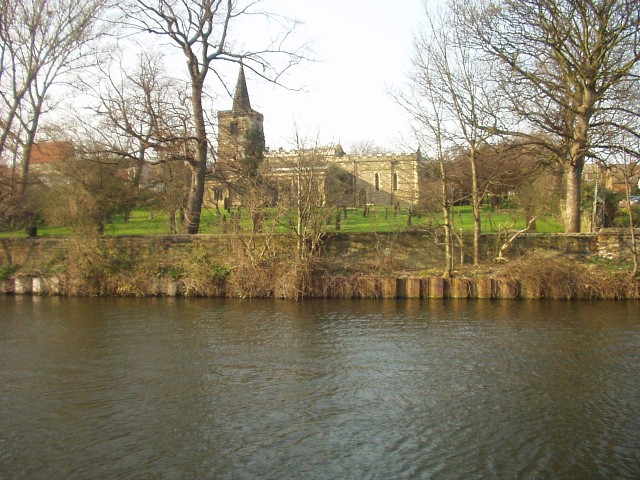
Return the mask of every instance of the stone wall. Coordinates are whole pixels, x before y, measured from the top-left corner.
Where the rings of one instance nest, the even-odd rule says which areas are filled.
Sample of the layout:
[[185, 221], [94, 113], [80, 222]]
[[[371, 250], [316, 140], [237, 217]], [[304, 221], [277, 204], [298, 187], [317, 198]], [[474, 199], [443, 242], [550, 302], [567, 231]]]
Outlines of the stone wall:
[[[601, 229], [598, 234], [597, 251], [597, 257], [603, 258], [617, 262], [627, 262], [631, 261], [631, 236], [628, 229]], [[636, 241], [640, 242], [640, 229], [635, 230]]]
[[416, 206], [419, 202], [421, 196], [420, 187], [420, 159], [419, 154], [377, 154], [375, 155], [348, 155], [332, 157], [328, 157], [328, 160], [356, 179], [355, 188], [356, 204], [361, 206], [367, 203], [388, 206], [398, 204], [404, 206]]
[[[369, 276], [352, 278], [337, 285], [330, 276], [322, 275], [313, 278], [309, 285], [308, 298], [374, 299], [548, 299], [605, 300], [640, 299], [640, 283], [637, 279], [624, 284], [600, 290], [594, 289], [592, 284], [583, 284], [569, 289], [546, 285], [542, 282], [523, 281], [509, 278], [475, 277], [470, 278], [462, 277], [444, 278], [440, 276]], [[62, 277], [54, 275], [18, 275], [8, 280], [0, 281], [0, 294], [31, 295], [41, 296], [64, 295], [68, 293], [63, 286]], [[172, 297], [193, 296], [189, 292], [185, 281], [163, 278], [150, 283], [144, 292], [139, 292], [138, 296]], [[229, 297], [224, 287], [206, 295], [212, 297]], [[274, 292], [275, 298], [295, 298], [282, 296]]]
[[[334, 266], [343, 268], [346, 275], [340, 284], [328, 285], [336, 278], [313, 278], [315, 295], [345, 298], [555, 298], [552, 292], [528, 291], [533, 287], [519, 284], [517, 280], [482, 278], [473, 279], [457, 278], [447, 280], [434, 276], [434, 269], [441, 268], [443, 246], [438, 238], [418, 231], [392, 234], [333, 234], [326, 239], [323, 253], [334, 260]], [[92, 252], [92, 262], [108, 261], [116, 251], [137, 263], [151, 260], [152, 265], [170, 267], [184, 261], [198, 261], [203, 252], [217, 264], [232, 268], [244, 250], [243, 241], [234, 235], [176, 235], [167, 236], [24, 238], [0, 239], [0, 266], [10, 265], [18, 268], [11, 279], [0, 282], [0, 293], [33, 294], [65, 293], [65, 265], [73, 264], [74, 256]], [[606, 259], [617, 262], [630, 262], [630, 235], [624, 230], [603, 230], [596, 234], [528, 234], [518, 237], [506, 255], [511, 258], [533, 251], [554, 252], [563, 256], [587, 259]], [[183, 280], [151, 274], [146, 278], [143, 295], [177, 296], [188, 294], [189, 278]], [[285, 260], [295, 248], [295, 237], [285, 235], [269, 239], [270, 246]], [[488, 259], [494, 259], [504, 240], [497, 235], [483, 235], [483, 255]], [[471, 248], [471, 238], [467, 238], [464, 248], [456, 247], [454, 254], [457, 263], [462, 256], [469, 262], [468, 253]], [[634, 285], [636, 290], [621, 294], [620, 298], [639, 298], [640, 285]], [[318, 286], [324, 282], [328, 286], [324, 290]]]
[[[346, 265], [389, 265], [401, 270], [419, 270], [438, 267], [442, 264], [444, 246], [440, 237], [418, 232], [406, 232], [394, 234], [378, 234], [372, 233], [352, 235], [337, 235], [330, 238], [325, 247], [326, 253], [332, 257], [338, 259]], [[604, 234], [524, 234], [517, 238], [506, 253], [506, 258], [513, 258], [532, 251], [547, 251], [584, 258], [595, 258], [599, 256], [616, 261], [629, 261], [629, 251], [622, 246], [629, 236], [619, 232]], [[481, 249], [484, 261], [491, 261], [498, 256], [498, 252], [505, 240], [503, 236], [495, 234], [484, 234], [481, 239], [482, 244]], [[454, 261], [458, 264], [463, 257], [466, 264], [471, 262], [472, 239], [469, 235], [464, 240], [464, 246], [454, 245]]]
[[[46, 271], [79, 248], [86, 247], [88, 241], [101, 242], [107, 247], [137, 255], [155, 254], [161, 261], [168, 262], [190, 250], [201, 247], [224, 263], [230, 253], [242, 251], [241, 241], [231, 235], [183, 235], [159, 236], [103, 237], [91, 239], [75, 237], [60, 237], [12, 238], [0, 239], [0, 264], [18, 265], [22, 272]], [[332, 234], [325, 241], [325, 254], [347, 266], [354, 268], [372, 266], [403, 270], [424, 270], [441, 265], [444, 248], [440, 239], [429, 234], [418, 232], [396, 233]], [[596, 234], [525, 234], [518, 237], [505, 256], [512, 258], [531, 251], [548, 251], [586, 258], [602, 258], [618, 262], [630, 262], [630, 237], [627, 230], [606, 229]], [[494, 234], [487, 234], [482, 237], [482, 249], [485, 260], [493, 260], [505, 238]], [[464, 248], [454, 246], [454, 258], [458, 263], [461, 257], [470, 263], [471, 238], [466, 236]], [[295, 239], [288, 236], [279, 236], [272, 240], [285, 252], [295, 247]]]
[[270, 152], [265, 159], [275, 178], [293, 178], [297, 168], [297, 161], [301, 158], [303, 165], [311, 166], [315, 165], [316, 175], [325, 177], [325, 184], [331, 184], [340, 179], [348, 179], [349, 194], [339, 200], [348, 205], [361, 207], [367, 204], [388, 206], [399, 205], [405, 207], [417, 206], [426, 194], [421, 190], [424, 186], [424, 170], [422, 161], [419, 153], [405, 154], [346, 155], [342, 150], [326, 149], [295, 151], [288, 152], [284, 151]]

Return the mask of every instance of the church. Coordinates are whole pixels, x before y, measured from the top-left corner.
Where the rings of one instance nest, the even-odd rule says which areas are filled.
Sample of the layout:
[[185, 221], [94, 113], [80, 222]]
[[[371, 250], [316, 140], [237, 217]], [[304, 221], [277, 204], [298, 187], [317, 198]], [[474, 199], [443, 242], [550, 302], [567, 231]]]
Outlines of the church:
[[[341, 205], [355, 207], [369, 205], [417, 207], [424, 195], [425, 165], [419, 151], [411, 154], [390, 154], [348, 155], [339, 144], [332, 147], [301, 151], [265, 150], [262, 161], [267, 167], [268, 175], [282, 179], [293, 176], [294, 165], [313, 160], [322, 178], [321, 184], [328, 202], [335, 202]], [[231, 110], [218, 111], [218, 138], [216, 171], [207, 191], [214, 202], [224, 202], [225, 207], [242, 203], [238, 198], [234, 198], [232, 184], [237, 165], [246, 155], [247, 140], [251, 136], [253, 143], [261, 135], [257, 142], [264, 147], [263, 115], [252, 109], [243, 67], [241, 64]], [[328, 191], [337, 184], [342, 185], [340, 198], [332, 198]]]

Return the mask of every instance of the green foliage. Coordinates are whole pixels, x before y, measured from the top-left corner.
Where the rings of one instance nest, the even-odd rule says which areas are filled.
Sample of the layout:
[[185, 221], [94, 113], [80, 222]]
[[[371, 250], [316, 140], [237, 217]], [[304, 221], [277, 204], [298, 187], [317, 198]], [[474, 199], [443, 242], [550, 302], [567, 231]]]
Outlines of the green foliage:
[[74, 235], [69, 238], [63, 263], [66, 282], [66, 290], [69, 295], [80, 296], [107, 296], [111, 295], [144, 296], [150, 289], [149, 283], [154, 280], [151, 261], [148, 255], [129, 249], [94, 235]]
[[[630, 227], [629, 216], [630, 212], [628, 208], [624, 207], [625, 208], [619, 208], [615, 217], [613, 221], [613, 225], [617, 227]], [[635, 227], [640, 227], [640, 205], [636, 204], [631, 205], [631, 213], [633, 221]]]
[[221, 282], [227, 279], [231, 273], [231, 269], [226, 266], [217, 263], [212, 265], [211, 273], [211, 277], [213, 281]]
[[183, 262], [188, 273], [192, 276], [201, 277], [205, 279], [216, 281], [223, 281], [230, 275], [230, 269], [211, 258], [210, 254], [202, 246], [193, 250], [191, 253]]
[[9, 187], [8, 179], [3, 178], [0, 171], [0, 205], [3, 205], [0, 209], [0, 231], [17, 229], [26, 231], [36, 226], [40, 219], [41, 215], [37, 202], [30, 189], [25, 196], [20, 196]]
[[115, 274], [123, 272], [131, 272], [136, 268], [138, 263], [136, 255], [132, 252], [119, 250], [111, 248], [103, 248], [104, 269], [107, 274]]
[[230, 268], [221, 264], [201, 245], [189, 250], [179, 259], [176, 262], [169, 271], [175, 274], [180, 273], [180, 279], [184, 282], [185, 288], [185, 295], [190, 296], [205, 296], [219, 293], [224, 287], [224, 282], [231, 272]]
[[[598, 192], [598, 199], [596, 216], [597, 226], [608, 227], [612, 225], [617, 225], [615, 218], [618, 214], [618, 203], [620, 199], [620, 195], [613, 191], [601, 187]], [[591, 182], [584, 185], [582, 191], [581, 208], [583, 212], [592, 212], [594, 207], [595, 183]]]
[[173, 280], [178, 280], [184, 276], [184, 271], [182, 268], [175, 266], [169, 266], [161, 265], [156, 268], [155, 275], [158, 278], [169, 278]]
[[7, 264], [3, 263], [4, 264], [0, 264], [0, 281], [6, 281], [10, 279], [16, 272], [18, 268], [14, 265]]
[[85, 159], [75, 159], [65, 162], [60, 168], [59, 175], [61, 179], [50, 186], [41, 186], [38, 190], [37, 200], [46, 223], [53, 226], [67, 226], [77, 230], [94, 229], [99, 233], [103, 233], [106, 225], [115, 213], [128, 211], [132, 209], [135, 204], [135, 198], [136, 192], [126, 180], [119, 178], [116, 163], [103, 163], [95, 162]]

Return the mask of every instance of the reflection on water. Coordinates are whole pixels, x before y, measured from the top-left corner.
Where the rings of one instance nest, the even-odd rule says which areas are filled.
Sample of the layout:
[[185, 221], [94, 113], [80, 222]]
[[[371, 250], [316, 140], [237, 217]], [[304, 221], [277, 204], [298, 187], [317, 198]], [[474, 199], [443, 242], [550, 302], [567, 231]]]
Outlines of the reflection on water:
[[268, 301], [83, 299], [0, 297], [0, 478], [230, 478], [638, 478], [640, 474], [640, 322], [637, 303], [595, 303], [488, 301], [316, 301], [300, 303]]

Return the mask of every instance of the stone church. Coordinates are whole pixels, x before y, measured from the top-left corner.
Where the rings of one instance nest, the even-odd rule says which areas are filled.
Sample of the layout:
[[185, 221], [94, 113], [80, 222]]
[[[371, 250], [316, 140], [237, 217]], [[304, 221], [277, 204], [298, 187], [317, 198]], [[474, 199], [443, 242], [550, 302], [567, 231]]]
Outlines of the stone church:
[[[337, 178], [344, 186], [339, 203], [346, 206], [380, 205], [409, 207], [418, 205], [424, 195], [424, 162], [419, 151], [411, 154], [390, 154], [352, 155], [346, 154], [339, 144], [333, 147], [303, 151], [265, 151], [264, 161], [270, 174], [281, 179], [292, 176], [292, 166], [297, 161], [308, 161], [312, 157], [321, 172], [323, 187], [328, 189], [330, 184], [335, 184]], [[238, 169], [233, 167], [244, 157], [248, 131], [260, 132], [264, 144], [263, 124], [264, 118], [262, 114], [252, 109], [243, 68], [241, 64], [231, 110], [218, 112], [218, 139], [216, 171], [215, 179], [209, 185], [210, 198], [215, 202], [223, 202], [227, 206], [240, 204], [239, 199], [233, 198], [233, 189], [229, 185]]]

